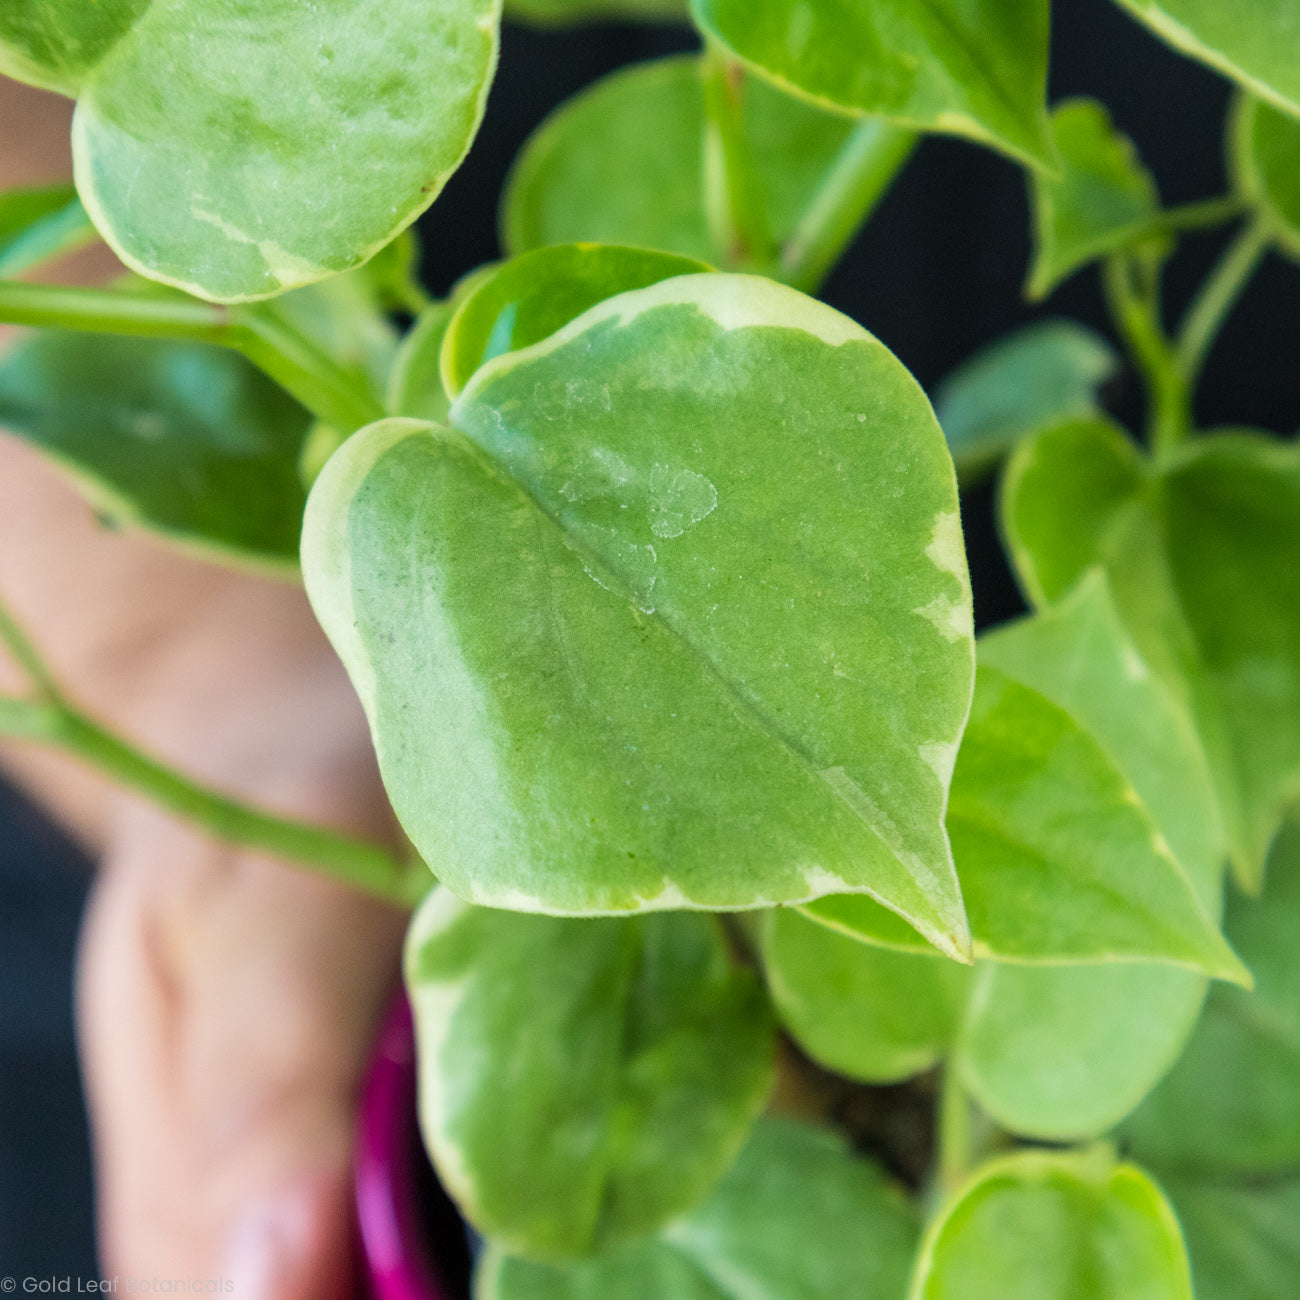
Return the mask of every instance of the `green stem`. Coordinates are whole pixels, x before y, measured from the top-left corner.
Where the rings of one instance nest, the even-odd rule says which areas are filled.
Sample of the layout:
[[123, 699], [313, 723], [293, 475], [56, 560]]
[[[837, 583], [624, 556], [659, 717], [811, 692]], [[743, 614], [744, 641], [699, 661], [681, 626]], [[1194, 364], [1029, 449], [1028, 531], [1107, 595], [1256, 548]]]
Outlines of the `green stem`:
[[1148, 439], [1155, 455], [1160, 459], [1185, 438], [1191, 423], [1190, 393], [1161, 322], [1158, 293], [1154, 283], [1138, 288], [1134, 278], [1141, 269], [1135, 260], [1121, 254], [1106, 260], [1103, 275], [1108, 303], [1117, 327], [1143, 375], [1148, 394]]
[[1244, 226], [1202, 286], [1185, 317], [1179, 331], [1176, 352], [1176, 362], [1179, 373], [1189, 389], [1194, 388], [1207, 355], [1225, 320], [1263, 258], [1270, 241], [1270, 231], [1265, 221], [1255, 220]]
[[1226, 196], [1218, 198], [1198, 201], [1163, 210], [1154, 215], [1148, 228], [1143, 234], [1177, 233], [1181, 231], [1213, 228], [1233, 220], [1242, 215], [1248, 207], [1245, 201], [1235, 196]]
[[401, 906], [413, 907], [430, 887], [431, 877], [421, 862], [406, 864], [376, 845], [332, 831], [265, 813], [204, 787], [130, 746], [72, 706], [16, 620], [0, 601], [0, 639], [39, 691], [33, 700], [0, 695], [0, 735], [27, 742], [48, 745], [84, 761], [117, 782], [144, 795], [226, 843], [292, 860], [358, 889]]
[[14, 661], [30, 680], [42, 702], [61, 703], [61, 695], [57, 684], [47, 666], [19, 624], [2, 601], [0, 601], [0, 641], [9, 651]]
[[724, 268], [768, 271], [775, 260], [776, 249], [770, 228], [762, 184], [744, 132], [743, 103], [745, 72], [741, 63], [712, 48], [703, 61], [703, 88], [705, 108], [704, 163], [704, 193], [710, 231]]
[[954, 1065], [950, 1062], [943, 1067], [940, 1089], [937, 1123], [938, 1166], [936, 1191], [942, 1198], [951, 1195], [964, 1180], [972, 1165], [974, 1152], [971, 1106]]
[[877, 118], [865, 118], [853, 129], [811, 202], [781, 251], [780, 266], [783, 280], [804, 292], [814, 293], [872, 211], [914, 149], [919, 137], [915, 132], [889, 125]]
[[0, 280], [0, 323], [211, 344], [240, 352], [324, 422], [346, 433], [383, 416], [382, 407], [310, 340], [272, 313], [255, 305], [230, 307], [168, 296]]

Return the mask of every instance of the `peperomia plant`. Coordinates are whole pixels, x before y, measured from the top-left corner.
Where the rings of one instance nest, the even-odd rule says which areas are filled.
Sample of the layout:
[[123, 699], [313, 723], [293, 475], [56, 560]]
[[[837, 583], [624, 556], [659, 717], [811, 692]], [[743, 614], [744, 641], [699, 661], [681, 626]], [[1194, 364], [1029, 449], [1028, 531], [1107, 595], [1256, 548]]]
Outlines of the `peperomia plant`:
[[[1300, 1292], [1300, 829], [1286, 825], [1300, 799], [1300, 458], [1293, 443], [1247, 429], [1196, 430], [1192, 398], [1217, 330], [1266, 251], [1300, 256], [1300, 2], [1121, 1], [1154, 34], [1238, 83], [1225, 135], [1232, 192], [1172, 208], [1099, 101], [1047, 102], [1048, 0], [692, 0], [701, 51], [625, 68], [569, 100], [528, 139], [501, 199], [504, 256], [430, 302], [407, 227], [431, 203], [474, 139], [495, 65], [499, 12], [492, 0], [193, 3], [189, 0], [27, 0], [0, 13], [0, 70], [75, 97], [76, 187], [0, 195], [0, 322], [40, 327], [0, 360], [0, 420], [66, 468], [104, 517], [227, 562], [300, 577], [359, 694], [411, 859], [239, 805], [155, 761], [77, 710], [2, 606], [0, 636], [32, 681], [28, 697], [0, 700], [0, 732], [68, 749], [232, 842], [262, 847], [414, 908], [405, 971], [418, 1031], [422, 1131], [435, 1168], [484, 1244], [475, 1283], [480, 1300], [586, 1297], [1181, 1300], [1261, 1300]], [[1096, 265], [1120, 342], [1147, 387], [1141, 438], [1106, 413], [1100, 390], [1122, 363], [1112, 345], [1078, 323], [1048, 319], [990, 345], [927, 396], [885, 345], [813, 295], [926, 132], [965, 136], [1025, 166], [1034, 239], [1029, 296]], [[1033, 612], [975, 638], [958, 489], [997, 471], [1005, 548]], [[1184, 231], [1230, 224], [1239, 229], [1175, 330], [1167, 329], [1160, 278]], [[20, 277], [97, 232], [136, 273], [105, 289], [56, 287]], [[518, 0], [523, 19], [687, 18], [671, 0]], [[866, 1114], [921, 1107], [936, 1133], [903, 1186]]]

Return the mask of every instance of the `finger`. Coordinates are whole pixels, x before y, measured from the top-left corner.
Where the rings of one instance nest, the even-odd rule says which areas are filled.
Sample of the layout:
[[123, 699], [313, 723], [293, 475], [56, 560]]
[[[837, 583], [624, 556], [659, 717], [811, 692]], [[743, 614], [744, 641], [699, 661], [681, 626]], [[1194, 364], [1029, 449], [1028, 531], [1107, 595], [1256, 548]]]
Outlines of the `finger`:
[[81, 953], [79, 1018], [96, 1150], [102, 1252], [112, 1271], [133, 1275], [240, 1276], [240, 1295], [285, 1297], [345, 1295], [350, 1152], [358, 1081], [375, 1021], [392, 985], [402, 917], [290, 866], [220, 848], [152, 813], [143, 812], [106, 862], [88, 914]]

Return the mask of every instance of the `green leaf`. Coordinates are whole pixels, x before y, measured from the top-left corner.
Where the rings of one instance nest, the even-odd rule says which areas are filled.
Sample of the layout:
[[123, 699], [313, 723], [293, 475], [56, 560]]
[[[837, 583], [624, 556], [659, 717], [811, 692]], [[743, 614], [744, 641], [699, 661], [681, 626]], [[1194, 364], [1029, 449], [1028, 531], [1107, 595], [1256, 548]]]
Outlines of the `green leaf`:
[[1197, 438], [1158, 476], [1119, 431], [1099, 421], [1055, 427], [1021, 446], [1008, 468], [1003, 501], [1003, 528], [1022, 584], [1035, 603], [1057, 599], [1089, 565], [1104, 564], [1122, 617], [1145, 659], [1182, 697], [1191, 710], [1210, 761], [1235, 867], [1246, 886], [1257, 890], [1268, 847], [1284, 813], [1300, 795], [1300, 448], [1243, 431]]
[[83, 0], [29, 0], [0, 21], [0, 67], [18, 77], [78, 95], [72, 139], [78, 190], [97, 227], [127, 264], [149, 276], [218, 301], [247, 301], [327, 277], [367, 260], [427, 208], [466, 153], [479, 123], [496, 60], [498, 0], [339, 0], [324, 7], [288, 0], [222, 7], [194, 0], [116, 0], [88, 6]]
[[659, 1237], [565, 1269], [525, 1262], [491, 1247], [480, 1266], [474, 1291], [479, 1300], [709, 1300], [892, 1300], [903, 1292], [919, 1232], [915, 1214], [873, 1163], [850, 1155], [837, 1135], [787, 1120], [762, 1119], [733, 1167], [706, 1201], [663, 1231]]
[[[949, 822], [977, 954], [1016, 961], [1085, 961], [1158, 958], [1240, 975], [1209, 920], [1217, 914], [1224, 839], [1199, 743], [1183, 710], [1144, 665], [1121, 622], [1100, 574], [1094, 574], [1059, 606], [985, 636], [981, 645], [981, 681], [954, 777]], [[872, 943], [909, 951], [925, 951], [917, 934], [866, 898], [830, 897], [808, 904], [803, 910], [824, 924]], [[1007, 972], [1007, 982], [1026, 989], [1033, 981], [1031, 972]], [[1174, 955], [1185, 940], [1201, 950], [1200, 960]], [[1167, 924], [1175, 913], [1184, 939], [1175, 941]], [[1162, 991], [1174, 986], [1163, 971], [1151, 977]], [[1194, 979], [1186, 983], [1191, 1002], [1199, 1000]], [[986, 984], [1005, 977], [985, 974]]]
[[804, 905], [798, 910], [831, 929], [879, 947], [903, 953], [931, 955], [934, 948], [918, 931], [899, 915], [864, 895], [829, 895]]
[[966, 933], [942, 819], [951, 764], [969, 705], [972, 653], [970, 598], [951, 461], [923, 393], [887, 350], [845, 317], [767, 279], [715, 274], [679, 277], [605, 301], [541, 343], [483, 366], [449, 414], [454, 431], [388, 420], [352, 438], [316, 482], [305, 529], [304, 561], [311, 598], [367, 706], [388, 791], [409, 835], [446, 884], [472, 901], [556, 913], [606, 913], [668, 907], [743, 908], [859, 890], [883, 900], [949, 953], [965, 953]]
[[1293, 258], [1300, 258], [1300, 122], [1295, 117], [1249, 95], [1239, 95], [1230, 134], [1230, 159], [1236, 189], [1266, 216], [1276, 244]]
[[777, 908], [763, 914], [761, 941], [763, 965], [771, 994], [783, 1024], [807, 1054], [828, 1069], [864, 1082], [884, 1083], [905, 1079], [936, 1065], [953, 1038], [967, 986], [968, 970], [933, 953], [923, 956], [893, 952], [842, 935], [787, 908]]
[[104, 0], [90, 5], [81, 0], [19, 0], [0, 11], [0, 73], [48, 89], [75, 96], [91, 72], [130, 31], [134, 24], [149, 11], [155, 0]]
[[1300, 1273], [1300, 1178], [1240, 1185], [1165, 1178], [1165, 1188], [1177, 1211], [1189, 1250], [1198, 1300], [1279, 1300], [1294, 1293]]
[[1158, 1187], [1139, 1168], [1115, 1162], [1103, 1148], [1081, 1153], [1023, 1152], [990, 1161], [962, 1188], [927, 1230], [909, 1294], [910, 1300], [1080, 1300], [1084, 1296], [1118, 1300], [1192, 1300], [1191, 1276], [1176, 1217]]
[[407, 939], [406, 980], [416, 1017], [422, 1132], [441, 1177], [472, 1224], [516, 1253], [544, 1259], [578, 1256], [654, 1230], [700, 1200], [731, 1164], [768, 1096], [773, 1078], [773, 1022], [760, 986], [751, 972], [733, 969], [716, 919], [683, 913], [644, 918], [588, 920], [531, 916], [468, 906], [440, 888], [421, 906]]
[[120, 524], [137, 525], [225, 559], [294, 573], [305, 498], [297, 463], [311, 422], [307, 412], [240, 356], [222, 349], [194, 344], [45, 332], [26, 338], [0, 358], [0, 424], [23, 437], [71, 473], [76, 484], [101, 513]]
[[509, 19], [541, 25], [564, 25], [589, 21], [606, 21], [685, 22], [688, 16], [686, 0], [506, 0], [506, 15]]
[[1103, 570], [1092, 570], [1054, 606], [991, 631], [980, 639], [980, 660], [1044, 695], [1084, 727], [1130, 784], [1170, 846], [1206, 911], [1217, 918], [1221, 907], [1221, 886], [1226, 847], [1207, 764], [1192, 723], [1168, 688], [1151, 673], [1122, 622]]
[[[1077, 1139], [1101, 1135], [1132, 1111], [1175, 1061], [1191, 1033], [1206, 992], [1206, 980], [1191, 972], [1144, 965], [1025, 967], [991, 963], [980, 968], [955, 1057], [968, 1090], [1006, 1128], [1043, 1139]], [[1062, 604], [987, 635], [981, 642], [982, 659], [1044, 694], [1085, 726], [1127, 780], [1173, 850], [1209, 917], [1218, 917], [1224, 848], [1208, 772], [1190, 721], [1142, 661], [1122, 627], [1102, 575], [1094, 571]]]
[[1038, 1139], [1068, 1141], [1100, 1136], [1131, 1113], [1175, 1062], [1194, 1029], [1208, 983], [1192, 972], [1146, 964], [1105, 964], [1038, 966], [980, 963], [963, 1029], [953, 1057], [966, 1089], [1004, 1129]]
[[1034, 218], [1035, 250], [1027, 291], [1032, 298], [1042, 298], [1081, 266], [1149, 236], [1159, 205], [1155, 182], [1142, 164], [1131, 141], [1113, 128], [1106, 106], [1090, 98], [1072, 98], [1059, 103], [1052, 112], [1050, 127], [1064, 167], [1056, 177], [1033, 171], [1028, 178]]
[[1300, 29], [1297, 25], [1293, 0], [1253, 0], [1247, 5], [1228, 5], [1219, 0], [1116, 0], [1168, 44], [1218, 70], [1283, 109], [1300, 114]]
[[947, 822], [978, 954], [1018, 961], [1162, 960], [1231, 980], [1249, 979], [1211, 920], [1140, 795], [1091, 734], [1064, 709], [990, 665], [980, 664], [970, 722], [956, 763]]
[[[616, 71], [566, 102], [538, 128], [519, 155], [503, 195], [501, 222], [504, 244], [513, 255], [547, 245], [583, 241], [657, 248], [715, 264], [720, 258], [709, 231], [703, 185], [704, 102], [700, 58], [682, 55]], [[746, 84], [743, 105], [746, 138], [756, 166], [773, 236], [781, 243], [788, 237], [855, 127], [852, 120], [793, 99], [754, 79]], [[882, 146], [894, 133], [882, 126]]]
[[1043, 0], [868, 0], [849, 5], [834, 0], [693, 0], [692, 11], [702, 30], [779, 85], [829, 107], [882, 116], [907, 127], [962, 135], [993, 146], [1029, 164], [1051, 168], [1055, 163], [1044, 104], [1048, 56], [1048, 4]]
[[1275, 843], [1264, 893], [1258, 901], [1234, 897], [1227, 903], [1225, 929], [1256, 977], [1254, 992], [1217, 987], [1212, 990], [1199, 1026], [1180, 1062], [1124, 1129], [1138, 1155], [1161, 1167], [1254, 1174], [1285, 1170], [1300, 1163], [1300, 956], [1295, 939], [1300, 927], [1300, 829], [1289, 825]]
[[50, 259], [88, 242], [94, 238], [94, 229], [72, 186], [58, 185], [44, 188], [13, 190], [0, 194], [0, 276], [14, 277]]
[[455, 400], [479, 366], [496, 357], [541, 341], [596, 304], [621, 292], [641, 288], [670, 277], [709, 270], [702, 262], [670, 254], [614, 245], [568, 244], [536, 250], [509, 261], [483, 280], [462, 303], [448, 327], [442, 349], [441, 372], [445, 389]]
[[393, 414], [438, 423], [444, 423], [452, 403], [442, 384], [440, 369], [442, 344], [456, 307], [450, 300], [432, 302], [423, 309], [401, 343], [392, 367], [385, 405]]
[[443, 340], [459, 305], [497, 271], [498, 263], [488, 263], [460, 278], [445, 300], [432, 302], [422, 309], [412, 327], [399, 346], [390, 371], [385, 404], [391, 414], [439, 423], [445, 422], [452, 403], [441, 378], [441, 356]]
[[1031, 324], [982, 349], [946, 377], [935, 392], [935, 408], [964, 486], [978, 481], [1024, 437], [1060, 420], [1090, 415], [1097, 410], [1097, 392], [1118, 370], [1119, 360], [1111, 346], [1092, 330], [1066, 319], [1048, 319]]

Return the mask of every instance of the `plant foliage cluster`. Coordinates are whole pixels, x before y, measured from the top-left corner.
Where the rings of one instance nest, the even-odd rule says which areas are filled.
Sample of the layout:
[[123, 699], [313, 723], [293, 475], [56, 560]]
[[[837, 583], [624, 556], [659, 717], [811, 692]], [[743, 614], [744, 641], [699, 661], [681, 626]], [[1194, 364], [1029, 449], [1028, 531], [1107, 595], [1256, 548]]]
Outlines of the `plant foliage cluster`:
[[[0, 12], [0, 72], [73, 96], [76, 186], [0, 195], [0, 320], [41, 327], [0, 361], [0, 419], [64, 467], [104, 515], [224, 561], [301, 579], [365, 706], [387, 789], [421, 864], [234, 805], [154, 762], [76, 711], [7, 615], [0, 632], [33, 678], [30, 696], [0, 701], [0, 729], [70, 749], [229, 838], [277, 850], [416, 909], [405, 964], [419, 1039], [422, 1132], [439, 1174], [487, 1245], [475, 1281], [480, 1300], [598, 1297], [1181, 1300], [1269, 1300], [1300, 1293], [1300, 832], [1286, 823], [1300, 794], [1300, 452], [1257, 430], [1193, 428], [1195, 383], [1221, 322], [1266, 251], [1300, 258], [1300, 5], [1294, 0], [1119, 0], [1137, 22], [1237, 83], [1226, 139], [1232, 192], [1171, 209], [1103, 104], [1082, 97], [1047, 106], [1049, 0], [691, 0], [517, 0], [513, 16], [546, 23], [607, 16], [694, 21], [702, 50], [620, 70], [567, 102], [528, 139], [501, 200], [504, 260], [469, 274], [444, 302], [424, 297], [408, 232], [471, 147], [494, 71], [500, 16], [495, 0], [29, 0]], [[811, 296], [925, 133], [958, 134], [1024, 165], [1034, 236], [1031, 297], [1096, 264], [1122, 345], [1148, 388], [1142, 438], [1106, 415], [1098, 391], [1121, 362], [1110, 343], [1075, 322], [1049, 319], [993, 344], [927, 396], [882, 343]], [[922, 1187], [907, 1189], [793, 1096], [810, 1062], [865, 1088], [905, 1082], [934, 1101], [937, 1154]], [[1000, 474], [1000, 527], [1031, 614], [975, 640], [957, 487]], [[1237, 232], [1176, 330], [1167, 330], [1160, 278], [1184, 231], [1232, 223]], [[53, 288], [24, 273], [98, 236], [135, 272], [108, 289]]]

